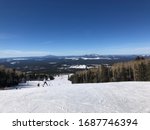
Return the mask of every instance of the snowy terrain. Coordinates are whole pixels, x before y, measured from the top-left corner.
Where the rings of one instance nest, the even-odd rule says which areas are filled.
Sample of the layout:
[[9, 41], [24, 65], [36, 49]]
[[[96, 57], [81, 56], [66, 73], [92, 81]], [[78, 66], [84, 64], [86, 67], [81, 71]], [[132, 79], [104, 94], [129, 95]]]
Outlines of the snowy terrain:
[[107, 57], [97, 57], [91, 58], [81, 57], [81, 59], [86, 60], [97, 60], [102, 59], [105, 60], [103, 59], [107, 60], [111, 60], [111, 58]]
[[[71, 84], [71, 82], [67, 80], [68, 76], [60, 76], [54, 78], [56, 79], [52, 81], [48, 81], [48, 86], [43, 87], [43, 81], [31, 81], [24, 84], [19, 84], [18, 89], [0, 90], [0, 112], [49, 112], [53, 113], [68, 112], [150, 112], [150, 82], [129, 82], [107, 83], [83, 84]], [[38, 83], [40, 83], [40, 87], [36, 87]]]
[[73, 65], [68, 68], [80, 69], [86, 69], [86, 65]]

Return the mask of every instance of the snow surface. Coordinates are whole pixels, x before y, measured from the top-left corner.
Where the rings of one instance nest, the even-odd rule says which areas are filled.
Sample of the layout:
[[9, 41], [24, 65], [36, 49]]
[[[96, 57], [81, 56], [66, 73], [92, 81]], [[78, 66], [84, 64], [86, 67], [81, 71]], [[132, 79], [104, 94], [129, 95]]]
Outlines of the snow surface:
[[[30, 113], [39, 112], [61, 113], [76, 112], [101, 112], [99, 113], [106, 112], [144, 112], [150, 112], [150, 82], [128, 82], [108, 83], [104, 83], [82, 84], [71, 84], [71, 82], [67, 80], [68, 76], [64, 74], [63, 76], [55, 77], [55, 80], [51, 81], [48, 81], [49, 86], [42, 87], [44, 81], [30, 81], [24, 84], [19, 84], [18, 89], [0, 90], [0, 112], [26, 112]], [[38, 83], [40, 83], [40, 87], [36, 87]]]
[[10, 64], [14, 65], [18, 63], [19, 62], [11, 62]]
[[86, 60], [97, 60], [101, 59], [106, 60], [111, 60], [111, 58], [107, 57], [97, 57], [91, 58], [81, 57], [81, 59]]
[[28, 60], [28, 58], [13, 58], [15, 59], [11, 59], [17, 61], [17, 60], [21, 61], [19, 60]]
[[86, 69], [86, 65], [73, 65], [68, 68], [77, 69]]
[[73, 60], [79, 60], [79, 58], [75, 57], [67, 57], [64, 59]]

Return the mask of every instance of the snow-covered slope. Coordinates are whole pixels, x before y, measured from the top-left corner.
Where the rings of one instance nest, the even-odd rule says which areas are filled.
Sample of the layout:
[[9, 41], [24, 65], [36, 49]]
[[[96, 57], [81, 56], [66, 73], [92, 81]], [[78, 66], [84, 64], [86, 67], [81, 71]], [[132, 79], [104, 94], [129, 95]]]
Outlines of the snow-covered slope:
[[[150, 112], [150, 82], [129, 82], [107, 83], [84, 84], [72, 84], [67, 80], [67, 76], [60, 76], [56, 77], [54, 81], [48, 81], [49, 86], [42, 87], [43, 83], [42, 81], [31, 81], [21, 85], [17, 89], [5, 90], [0, 90], [0, 112], [57, 112]], [[41, 87], [37, 87], [38, 83], [40, 83]]]

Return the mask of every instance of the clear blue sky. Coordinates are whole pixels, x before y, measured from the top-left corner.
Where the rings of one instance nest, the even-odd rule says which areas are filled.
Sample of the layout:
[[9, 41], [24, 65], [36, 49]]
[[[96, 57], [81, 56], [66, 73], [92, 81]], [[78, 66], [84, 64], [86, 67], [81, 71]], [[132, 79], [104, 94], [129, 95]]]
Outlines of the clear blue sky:
[[0, 57], [18, 56], [41, 55], [53, 54], [56, 55], [69, 55], [76, 54], [74, 55], [94, 53], [103, 54], [146, 54], [150, 53], [150, 0], [0, 0]]

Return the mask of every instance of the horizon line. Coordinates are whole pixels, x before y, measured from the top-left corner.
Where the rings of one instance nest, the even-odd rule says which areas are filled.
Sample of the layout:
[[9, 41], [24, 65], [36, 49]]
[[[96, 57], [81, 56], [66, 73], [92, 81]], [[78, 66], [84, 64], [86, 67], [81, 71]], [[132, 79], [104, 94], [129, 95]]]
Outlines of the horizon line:
[[47, 55], [41, 55], [31, 56], [33, 55], [29, 56], [13, 56], [7, 57], [3, 56], [5, 57], [0, 57], [0, 59], [8, 59], [11, 58], [9, 59], [14, 58], [34, 58], [38, 57], [36, 58], [41, 57], [46, 57], [51, 56], [58, 57], [62, 57], [77, 56], [84, 56], [88, 55], [86, 56], [91, 55], [106, 56], [150, 56], [150, 54], [96, 54], [90, 53], [92, 54], [76, 54], [72, 55], [74, 54], [68, 55], [70, 54], [66, 55], [51, 55], [53, 54]]

